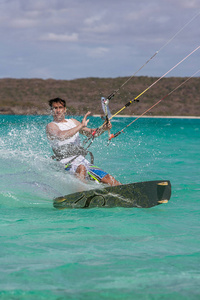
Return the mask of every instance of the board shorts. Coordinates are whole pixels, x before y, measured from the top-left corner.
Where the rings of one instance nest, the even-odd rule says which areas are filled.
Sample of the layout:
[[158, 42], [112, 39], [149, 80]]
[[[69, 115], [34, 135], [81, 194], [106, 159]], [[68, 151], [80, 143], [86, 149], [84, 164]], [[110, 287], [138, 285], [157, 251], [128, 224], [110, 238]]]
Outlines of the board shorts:
[[87, 173], [87, 179], [96, 180], [94, 181], [100, 182], [108, 173], [104, 171], [98, 167], [93, 165], [86, 159], [82, 156], [80, 155], [70, 163], [66, 163], [65, 166], [65, 170], [74, 175], [76, 172], [78, 166], [80, 165], [84, 165], [86, 169]]

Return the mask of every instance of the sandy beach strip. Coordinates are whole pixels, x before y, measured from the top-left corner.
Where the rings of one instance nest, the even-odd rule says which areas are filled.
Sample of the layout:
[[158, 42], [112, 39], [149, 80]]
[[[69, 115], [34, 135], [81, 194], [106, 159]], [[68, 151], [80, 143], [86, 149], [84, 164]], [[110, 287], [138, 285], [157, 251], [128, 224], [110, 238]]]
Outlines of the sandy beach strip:
[[[200, 116], [148, 116], [132, 115], [118, 115], [115, 117], [124, 118], [122, 117], [131, 118], [139, 118], [137, 117], [144, 118], [170, 118], [185, 119], [200, 119]], [[95, 114], [91, 116], [95, 117], [100, 117], [103, 115], [99, 115]]]

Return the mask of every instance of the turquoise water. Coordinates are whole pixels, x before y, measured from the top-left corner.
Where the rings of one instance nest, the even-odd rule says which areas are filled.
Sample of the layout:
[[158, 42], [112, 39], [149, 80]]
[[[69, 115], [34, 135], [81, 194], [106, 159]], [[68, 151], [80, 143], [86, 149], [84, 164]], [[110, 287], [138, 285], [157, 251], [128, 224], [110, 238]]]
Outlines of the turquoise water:
[[[52, 153], [45, 136], [45, 127], [51, 118], [46, 116], [0, 116], [0, 207], [1, 211], [0, 228], [1, 232], [0, 239], [0, 299], [118, 299], [200, 299], [200, 154], [200, 119], [143, 118], [138, 120], [107, 147], [107, 132], [97, 139], [90, 148], [95, 155], [95, 163], [113, 175], [123, 183], [162, 179], [170, 179], [172, 186], [172, 197], [168, 204], [164, 204], [150, 209], [125, 208], [76, 210], [55, 210], [52, 205], [52, 198], [76, 191], [80, 184], [76, 179], [66, 174], [50, 157]], [[133, 119], [127, 118], [114, 118], [112, 133], [117, 132]], [[101, 125], [100, 118], [90, 117], [90, 127]], [[94, 183], [88, 186], [80, 185], [84, 188], [94, 188]]]

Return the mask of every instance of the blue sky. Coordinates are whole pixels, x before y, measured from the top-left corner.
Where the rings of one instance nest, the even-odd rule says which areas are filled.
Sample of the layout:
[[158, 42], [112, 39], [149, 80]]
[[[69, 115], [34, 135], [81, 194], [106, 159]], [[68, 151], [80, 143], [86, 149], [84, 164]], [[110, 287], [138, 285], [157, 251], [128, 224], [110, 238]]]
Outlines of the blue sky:
[[[161, 76], [193, 50], [200, 45], [200, 0], [194, 0], [74, 0], [0, 0], [0, 33], [1, 37], [0, 58], [0, 78], [37, 78], [70, 79], [92, 77], [108, 77], [131, 76], [159, 49], [159, 53], [136, 75], [149, 76]], [[167, 76], [190, 76], [200, 68], [200, 49], [174, 70]], [[189, 24], [168, 44], [163, 48], [166, 42], [189, 22]]]

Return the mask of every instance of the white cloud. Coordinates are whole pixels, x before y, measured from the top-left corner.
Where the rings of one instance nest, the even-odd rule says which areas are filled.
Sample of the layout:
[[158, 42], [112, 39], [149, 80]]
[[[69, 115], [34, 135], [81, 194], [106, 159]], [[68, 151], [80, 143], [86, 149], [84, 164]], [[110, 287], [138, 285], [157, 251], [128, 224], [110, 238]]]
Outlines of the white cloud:
[[90, 26], [98, 22], [99, 23], [101, 23], [101, 21], [103, 22], [102, 20], [105, 15], [105, 12], [100, 13], [102, 14], [90, 16], [84, 20], [84, 23], [89, 26]]
[[40, 40], [46, 41], [57, 42], [77, 42], [78, 40], [78, 35], [77, 33], [67, 34], [61, 34], [49, 33], [40, 37]]
[[38, 24], [36, 20], [32, 19], [28, 19], [23, 18], [19, 19], [15, 19], [9, 22], [9, 26], [15, 28], [15, 29], [20, 28], [18, 29], [23, 28], [27, 29], [29, 27], [33, 27], [37, 25]]
[[[199, 8], [199, 0], [177, 0], [177, 5], [178, 3], [181, 7], [181, 5], [186, 8]], [[174, 0], [170, 0], [172, 1]]]
[[109, 51], [109, 49], [108, 48], [100, 47], [96, 47], [98, 48], [88, 49], [88, 52], [89, 56], [94, 57], [101, 57], [108, 53]]

